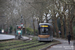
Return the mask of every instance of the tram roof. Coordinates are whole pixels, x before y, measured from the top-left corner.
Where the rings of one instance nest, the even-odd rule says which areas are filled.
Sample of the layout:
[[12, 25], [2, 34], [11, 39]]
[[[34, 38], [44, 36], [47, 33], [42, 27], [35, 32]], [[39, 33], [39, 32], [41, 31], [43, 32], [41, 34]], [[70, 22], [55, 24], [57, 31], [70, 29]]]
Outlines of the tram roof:
[[48, 25], [53, 25], [49, 23], [39, 23], [39, 25], [47, 24]]

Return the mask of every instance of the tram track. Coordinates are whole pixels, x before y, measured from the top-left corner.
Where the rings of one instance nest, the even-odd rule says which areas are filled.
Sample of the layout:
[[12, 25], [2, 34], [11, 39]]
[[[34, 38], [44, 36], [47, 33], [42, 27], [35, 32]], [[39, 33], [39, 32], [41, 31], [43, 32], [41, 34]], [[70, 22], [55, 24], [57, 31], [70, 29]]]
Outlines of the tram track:
[[[29, 40], [25, 41], [21, 40], [16, 40], [5, 42], [0, 43], [0, 50], [26, 50], [32, 48], [41, 46], [49, 43], [50, 42], [39, 42], [36, 37], [35, 40], [33, 37], [33, 40]], [[53, 40], [53, 42], [54, 42], [54, 41]]]
[[14, 42], [4, 43], [5, 45], [4, 46], [0, 45], [0, 47], [8, 46], [20, 44], [31, 42], [36, 42], [34, 41], [22, 41], [21, 39], [21, 42]]
[[13, 49], [14, 48], [14, 50], [24, 50], [34, 47], [38, 47], [37, 46], [48, 44], [44, 42], [43, 43], [35, 42], [34, 43], [26, 44], [27, 45], [22, 45], [14, 47], [8, 48], [5, 49], [8, 50], [13, 50]]
[[[4, 43], [0, 43], [0, 50], [6, 49], [4, 50], [8, 49], [10, 50], [12, 48], [18, 48], [18, 47], [30, 45], [34, 44], [34, 42], [37, 43], [38, 41], [37, 40], [33, 40], [29, 41], [28, 39], [28, 41], [18, 40], [19, 41], [15, 40], [17, 41], [6, 42]], [[30, 44], [29, 45], [29, 43], [30, 43]], [[24, 45], [24, 44], [25, 44], [26, 45]], [[14, 46], [15, 46], [16, 47], [14, 47]], [[11, 48], [9, 48], [9, 47], [10, 47]]]
[[[10, 47], [10, 46], [5, 48], [5, 50], [14, 50], [12, 49], [17, 50], [25, 50], [31, 48], [36, 47], [47, 44], [46, 42], [42, 42], [35, 41], [31, 42], [27, 44], [28, 43], [24, 44], [20, 44], [19, 46], [19, 44], [15, 46], [16, 45], [14, 45]], [[4, 49], [4, 47], [0, 49], [0, 50]]]
[[[39, 44], [35, 44], [35, 45], [24, 48], [23, 48], [19, 50], [24, 50], [35, 47], [47, 44], [48, 43], [41, 43]], [[18, 50], [18, 49], [17, 48], [17, 50]]]
[[14, 47], [9, 48], [5, 48], [9, 50], [11, 49], [16, 48], [17, 48], [25, 46], [28, 46], [36, 43], [32, 43], [30, 44], [22, 45]]

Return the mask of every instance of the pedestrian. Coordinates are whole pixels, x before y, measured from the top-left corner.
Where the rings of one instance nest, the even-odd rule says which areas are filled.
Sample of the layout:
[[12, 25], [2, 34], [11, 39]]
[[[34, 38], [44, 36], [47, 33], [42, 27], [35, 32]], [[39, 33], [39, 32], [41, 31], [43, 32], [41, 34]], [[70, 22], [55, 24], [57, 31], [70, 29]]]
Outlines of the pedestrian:
[[61, 38], [61, 31], [59, 29], [59, 35]]
[[69, 31], [69, 34], [67, 35], [68, 41], [69, 45], [70, 44], [71, 36]]

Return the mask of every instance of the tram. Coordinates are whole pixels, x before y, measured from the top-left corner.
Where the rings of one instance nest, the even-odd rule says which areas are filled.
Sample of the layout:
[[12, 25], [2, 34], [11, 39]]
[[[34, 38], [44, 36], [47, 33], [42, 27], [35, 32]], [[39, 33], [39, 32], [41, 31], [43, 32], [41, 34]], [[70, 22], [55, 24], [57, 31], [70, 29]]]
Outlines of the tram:
[[15, 39], [21, 39], [22, 37], [22, 32], [23, 26], [19, 25], [17, 25], [16, 30]]
[[39, 23], [38, 30], [39, 31], [38, 36], [38, 41], [52, 41], [53, 39], [53, 34], [52, 25], [48, 23]]

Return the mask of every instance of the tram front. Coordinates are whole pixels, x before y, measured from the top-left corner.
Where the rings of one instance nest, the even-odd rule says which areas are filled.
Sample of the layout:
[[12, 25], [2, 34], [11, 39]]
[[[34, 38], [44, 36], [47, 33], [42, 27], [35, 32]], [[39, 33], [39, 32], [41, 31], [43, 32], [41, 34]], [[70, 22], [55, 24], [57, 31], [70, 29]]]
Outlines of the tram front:
[[39, 24], [39, 26], [38, 31], [39, 29], [38, 40], [41, 41], [52, 41], [52, 36], [53, 38], [52, 31], [52, 30], [49, 24], [47, 23], [43, 23]]

